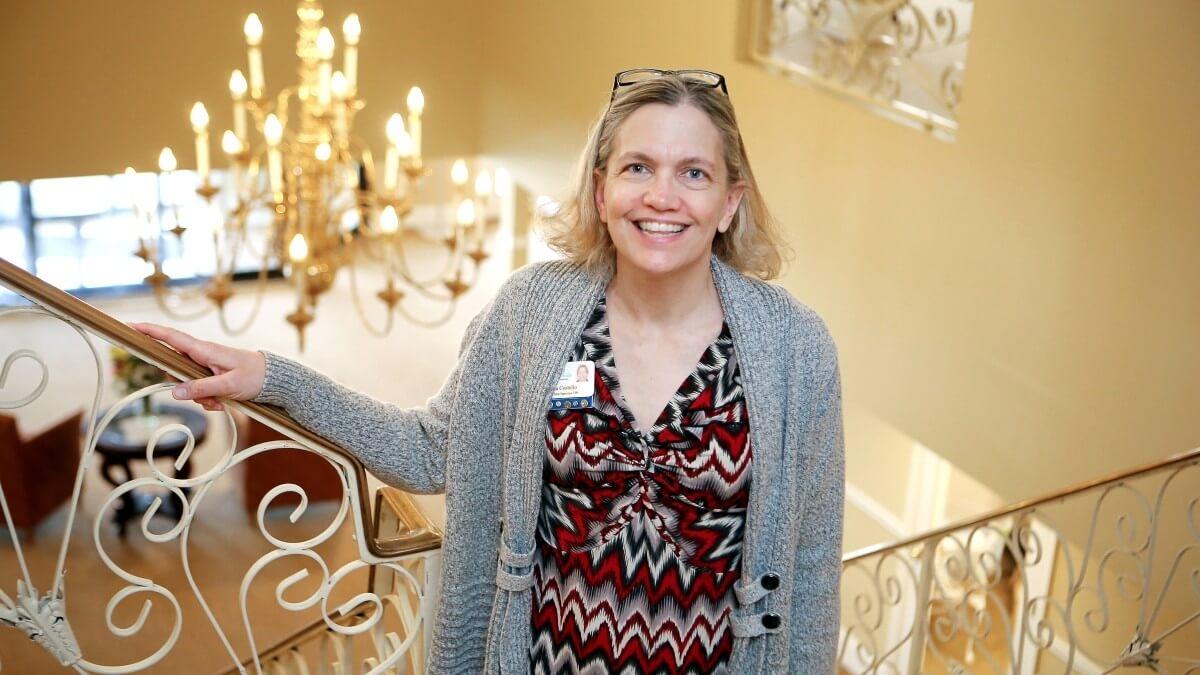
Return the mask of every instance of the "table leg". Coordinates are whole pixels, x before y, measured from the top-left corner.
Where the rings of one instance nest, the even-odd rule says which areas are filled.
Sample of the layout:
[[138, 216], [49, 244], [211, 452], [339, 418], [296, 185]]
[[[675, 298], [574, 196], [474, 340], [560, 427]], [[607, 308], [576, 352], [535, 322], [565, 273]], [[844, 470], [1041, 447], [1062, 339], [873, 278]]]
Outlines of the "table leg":
[[[101, 468], [102, 476], [115, 488], [132, 479], [132, 473], [127, 461], [115, 459], [105, 456]], [[126, 535], [127, 524], [130, 519], [136, 516], [136, 506], [133, 491], [129, 491], [122, 495], [118, 508], [114, 511], [113, 522], [117, 528], [119, 538], [124, 539]], [[121, 469], [124, 474], [124, 479], [117, 479], [116, 474], [117, 467]]]

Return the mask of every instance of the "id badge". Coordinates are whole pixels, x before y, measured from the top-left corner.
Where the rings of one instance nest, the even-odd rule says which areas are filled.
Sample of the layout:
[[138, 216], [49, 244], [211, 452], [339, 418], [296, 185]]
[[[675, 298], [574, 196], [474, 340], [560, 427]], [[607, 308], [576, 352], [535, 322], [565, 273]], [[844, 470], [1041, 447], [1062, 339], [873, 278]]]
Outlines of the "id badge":
[[555, 386], [551, 399], [550, 408], [559, 410], [566, 409], [593, 407], [595, 402], [595, 366], [593, 361], [572, 361], [565, 365]]

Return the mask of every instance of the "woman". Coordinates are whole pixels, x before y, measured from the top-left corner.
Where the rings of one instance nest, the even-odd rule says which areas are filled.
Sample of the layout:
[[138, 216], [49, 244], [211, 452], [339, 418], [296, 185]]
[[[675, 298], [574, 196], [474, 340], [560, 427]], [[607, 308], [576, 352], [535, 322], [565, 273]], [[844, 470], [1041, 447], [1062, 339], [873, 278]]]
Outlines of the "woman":
[[[566, 258], [516, 271], [467, 329], [457, 367], [426, 408], [402, 410], [359, 395], [294, 362], [270, 353], [230, 349], [149, 324], [135, 326], [211, 367], [217, 375], [181, 385], [177, 395], [216, 410], [222, 397], [282, 405], [300, 423], [360, 456], [369, 470], [388, 483], [415, 492], [445, 492], [447, 513], [443, 579], [430, 672], [730, 672], [833, 673], [838, 630], [843, 478], [840, 384], [835, 347], [821, 319], [785, 291], [762, 281], [779, 272], [779, 243], [746, 156], [722, 76], [704, 71], [637, 70], [617, 74], [609, 105], [591, 133], [571, 196], [548, 225], [547, 238]], [[555, 385], [574, 362], [594, 365], [594, 396], [583, 405], [556, 405]]]

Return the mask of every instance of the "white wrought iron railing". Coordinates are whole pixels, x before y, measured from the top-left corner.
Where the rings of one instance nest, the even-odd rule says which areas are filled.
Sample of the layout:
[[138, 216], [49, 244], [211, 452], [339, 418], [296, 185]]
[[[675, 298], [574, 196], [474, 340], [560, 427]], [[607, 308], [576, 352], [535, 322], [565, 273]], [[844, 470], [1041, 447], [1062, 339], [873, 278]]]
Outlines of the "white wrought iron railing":
[[[186, 631], [208, 630], [217, 634], [230, 673], [281, 673], [422, 672], [428, 650], [429, 626], [439, 580], [441, 535], [402, 492], [381, 489], [372, 508], [362, 464], [297, 424], [278, 409], [249, 403], [229, 404], [289, 437], [234, 452], [236, 437], [202, 475], [180, 479], [152, 467], [150, 476], [130, 479], [106, 494], [91, 529], [91, 542], [107, 573], [121, 581], [104, 608], [105, 630], [117, 639], [155, 634], [151, 654], [116, 664], [91, 661], [74, 634], [66, 609], [70, 596], [64, 576], [73, 559], [71, 534], [98, 436], [122, 408], [171, 385], [155, 385], [125, 397], [97, 420], [99, 383], [87, 418], [83, 456], [75, 471], [66, 524], [44, 589], [36, 585], [2, 488], [0, 508], [12, 539], [17, 579], [0, 582], [0, 622], [22, 632], [66, 668], [93, 673], [126, 673], [161, 665]], [[1164, 673], [1200, 674], [1200, 486], [1199, 449], [1020, 503], [891, 544], [870, 547], [844, 556], [841, 669], [853, 673], [1105, 673], [1141, 667]], [[249, 457], [293, 447], [319, 456], [336, 471], [343, 493], [331, 522], [315, 535], [295, 541], [273, 534], [264, 510], [285, 492], [301, 497], [292, 519], [306, 512], [306, 496], [297, 485], [277, 485], [258, 503], [256, 526], [272, 550], [254, 560], [241, 578], [237, 630], [217, 620], [190, 565], [188, 542], [200, 507], [213, 485]], [[100, 383], [104, 380], [91, 335], [118, 344], [182, 380], [208, 375], [197, 364], [102, 312], [0, 260], [0, 282], [38, 306], [0, 310], [0, 328], [11, 314], [38, 314], [70, 326], [91, 353]], [[171, 493], [182, 506], [177, 524], [165, 532], [155, 532], [149, 525], [162, 500], [156, 501], [141, 521], [141, 536], [154, 545], [177, 546], [186, 590], [168, 588], [128, 568], [126, 556], [110, 554], [100, 533], [103, 516], [125, 493], [147, 485]], [[279, 560], [307, 564], [275, 585], [275, 599], [283, 609], [317, 614], [307, 627], [288, 636], [255, 638], [246, 592], [263, 568]], [[0, 398], [0, 411], [26, 406], [44, 394], [48, 366], [36, 350], [21, 348], [6, 355], [0, 373], [0, 392], [15, 362], [29, 359], [40, 369], [41, 379], [27, 394]], [[354, 539], [354, 559], [332, 568], [317, 549], [345, 524]], [[332, 600], [334, 587], [351, 573], [369, 568], [368, 589], [345, 600]], [[194, 450], [191, 434], [183, 425], [166, 425], [147, 441], [146, 458], [153, 461], [156, 441], [168, 433], [189, 435], [180, 463]], [[182, 626], [181, 598], [200, 606], [199, 626]], [[316, 588], [299, 600], [291, 599], [312, 568], [320, 572]], [[147, 618], [155, 601], [167, 606], [168, 625], [150, 626]], [[249, 645], [249, 658], [239, 657], [232, 641], [236, 633]], [[126, 601], [141, 596], [140, 608]]]
[[[345, 630], [362, 624], [369, 614], [369, 606], [365, 604], [344, 614], [335, 627], [319, 620], [257, 654], [257, 659], [267, 673], [306, 675], [345, 674], [357, 672], [374, 672], [384, 661], [393, 663], [388, 673], [422, 673], [427, 659], [430, 633], [422, 628], [431, 625], [433, 613], [432, 603], [422, 603], [409, 579], [417, 579], [421, 588], [433, 588], [440, 577], [440, 558], [436, 556], [408, 556], [398, 562], [408, 573], [399, 578], [391, 568], [374, 568], [368, 586], [386, 605], [396, 608], [370, 630], [357, 633]], [[380, 537], [388, 548], [401, 548], [437, 530], [405, 494], [391, 487], [377, 491], [376, 512], [379, 516]], [[254, 659], [242, 662], [241, 667], [223, 671], [228, 675], [252, 669]], [[399, 660], [390, 659], [399, 652]]]
[[[187, 437], [174, 465], [177, 469], [189, 460], [195, 448], [195, 435], [185, 424], [165, 424], [149, 435], [144, 453], [150, 475], [126, 480], [108, 493], [94, 516], [91, 542], [105, 569], [121, 582], [105, 606], [104, 622], [111, 637], [156, 639], [150, 654], [121, 663], [99, 663], [89, 659], [73, 631], [67, 608], [70, 593], [64, 579], [73, 558], [71, 536], [99, 436], [124, 409], [173, 385], [158, 383], [126, 396], [97, 419], [104, 378], [102, 362], [90, 336], [96, 336], [123, 347], [179, 379], [193, 379], [210, 374], [189, 359], [130, 328], [123, 323], [0, 259], [0, 282], [37, 305], [0, 310], [0, 326], [13, 315], [39, 315], [64, 324], [76, 333], [95, 363], [97, 386], [88, 412], [80, 464], [60, 469], [74, 472], [74, 487], [52, 570], [30, 570], [26, 545], [14, 522], [4, 490], [0, 487], [0, 509], [11, 537], [18, 578], [0, 582], [0, 622], [25, 634], [66, 668], [89, 673], [128, 673], [147, 669], [162, 663], [184, 634], [182, 600], [199, 605], [201, 625], [186, 626], [189, 638], [201, 630], [213, 630], [235, 671], [260, 673], [274, 668], [281, 653], [294, 661], [300, 654], [286, 645], [263, 649], [253, 624], [247, 595], [264, 568], [284, 559], [300, 568], [277, 583], [274, 596], [283, 610], [312, 612], [327, 652], [310, 671], [390, 673], [402, 668], [417, 672], [422, 666], [438, 582], [441, 535], [400, 492], [381, 494], [373, 514], [365, 470], [351, 455], [300, 426], [279, 409], [247, 402], [229, 402], [224, 416], [232, 439], [208, 469], [193, 477], [168, 476], [155, 464], [157, 444], [169, 434]], [[272, 550], [256, 558], [242, 576], [237, 600], [241, 623], [235, 631], [218, 620], [191, 565], [189, 543], [198, 511], [214, 484], [249, 458], [288, 448], [311, 453], [323, 459], [338, 477], [342, 491], [335, 513], [317, 534], [297, 539], [275, 533], [265, 513], [280, 495], [294, 495], [300, 502], [289, 515], [293, 523], [308, 510], [308, 494], [297, 484], [283, 483], [268, 491], [258, 504], [255, 525]], [[151, 487], [159, 492], [140, 521], [141, 534], [150, 544], [176, 547], [186, 589], [170, 588], [132, 570], [127, 553], [110, 551], [101, 534], [105, 516], [130, 492]], [[0, 410], [13, 410], [33, 403], [45, 392], [50, 368], [36, 349], [21, 348], [6, 354], [0, 374], [0, 391], [17, 361], [34, 362], [41, 376], [27, 394], [0, 398]], [[237, 430], [230, 413], [232, 407], [289, 437], [235, 451]], [[332, 567], [318, 548], [347, 528], [354, 542], [354, 559]], [[370, 571], [370, 588], [343, 601], [334, 589], [349, 575], [365, 569]], [[163, 492], [179, 503], [178, 521], [167, 531], [154, 531], [150, 522], [163, 506]], [[294, 599], [302, 584], [314, 568], [320, 574], [314, 589], [298, 600]], [[156, 602], [166, 605], [167, 623], [146, 621]], [[233, 636], [248, 643], [250, 659], [239, 658]], [[50, 580], [38, 589], [33, 571]], [[365, 649], [354, 637], [369, 634]], [[144, 601], [136, 609], [131, 599]]]
[[841, 668], [849, 673], [986, 673], [1022, 675], [1037, 673], [1083, 673], [1089, 675], [1145, 668], [1162, 673], [1200, 674], [1200, 487], [1200, 448], [1164, 460], [1065, 489], [893, 543], [865, 548], [843, 557]]

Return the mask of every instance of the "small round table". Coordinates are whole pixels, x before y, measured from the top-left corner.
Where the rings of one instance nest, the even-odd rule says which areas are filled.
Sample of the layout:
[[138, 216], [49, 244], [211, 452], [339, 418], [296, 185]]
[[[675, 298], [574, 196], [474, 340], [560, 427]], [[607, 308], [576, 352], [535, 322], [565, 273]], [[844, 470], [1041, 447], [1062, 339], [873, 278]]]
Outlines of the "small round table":
[[[150, 437], [156, 430], [173, 423], [183, 424], [192, 432], [196, 448], [205, 440], [208, 420], [198, 407], [158, 403], [149, 417], [143, 414], [140, 405], [135, 404], [122, 409], [97, 438], [96, 449], [102, 460], [101, 472], [105, 479], [115, 488], [133, 479], [130, 463], [134, 461], [146, 462], [146, 446]], [[124, 538], [128, 521], [145, 513], [153, 501], [153, 496], [135, 490], [124, 493], [113, 518], [120, 537]], [[155, 458], [177, 459], [186, 446], [186, 435], [176, 431], [163, 436], [155, 446]], [[158, 513], [179, 519], [183, 507], [173, 495], [167, 496]], [[174, 478], [187, 479], [191, 475], [190, 460], [174, 471]], [[120, 467], [125, 478], [119, 480], [116, 471]], [[185, 495], [191, 492], [184, 489]]]

